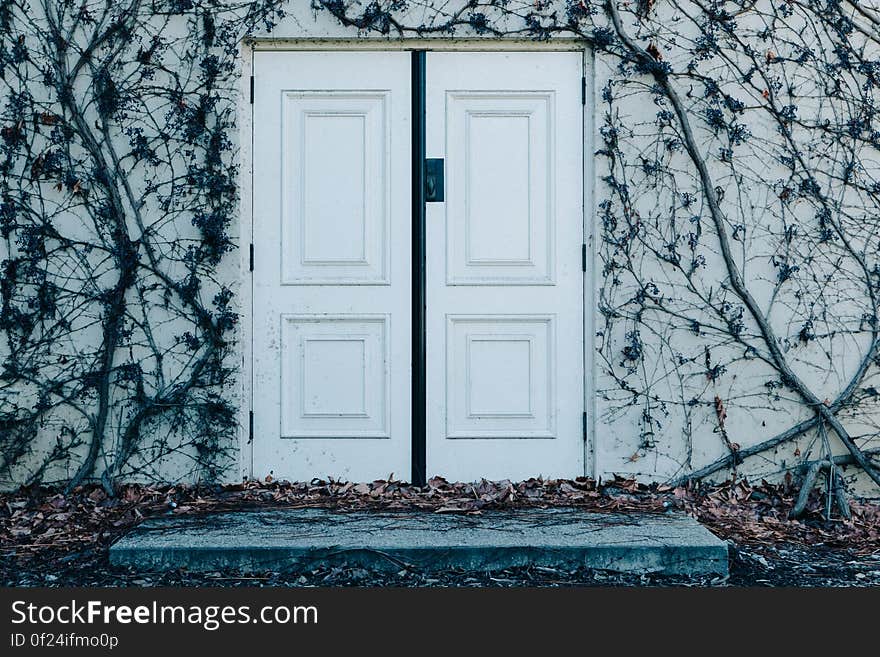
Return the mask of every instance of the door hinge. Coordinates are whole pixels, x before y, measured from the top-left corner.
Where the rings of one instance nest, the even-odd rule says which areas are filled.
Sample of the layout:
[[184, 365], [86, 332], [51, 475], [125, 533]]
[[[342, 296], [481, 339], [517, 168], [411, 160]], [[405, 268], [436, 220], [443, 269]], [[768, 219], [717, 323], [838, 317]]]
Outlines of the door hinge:
[[250, 95], [249, 93], [250, 100], [250, 104], [254, 104], [254, 94], [255, 80], [253, 75], [251, 75], [250, 78]]
[[587, 443], [587, 413], [585, 410], [582, 415], [582, 433], [583, 441]]
[[586, 105], [587, 89], [587, 83], [586, 76], [582, 76], [581, 95], [582, 105]]
[[587, 272], [587, 247], [586, 243], [582, 244], [581, 256], [582, 272]]
[[248, 428], [248, 443], [252, 443], [254, 435], [254, 414], [252, 410], [249, 411]]
[[249, 249], [249, 271], [252, 272], [254, 271], [254, 264], [255, 260], [254, 253], [254, 244], [250, 242]]

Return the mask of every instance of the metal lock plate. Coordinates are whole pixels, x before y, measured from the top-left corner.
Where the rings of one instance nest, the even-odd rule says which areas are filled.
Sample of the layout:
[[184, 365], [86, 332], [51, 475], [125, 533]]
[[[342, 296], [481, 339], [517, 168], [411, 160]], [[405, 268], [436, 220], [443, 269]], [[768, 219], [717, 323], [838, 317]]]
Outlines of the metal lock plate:
[[444, 202], [444, 160], [441, 158], [429, 158], [425, 160], [425, 202]]

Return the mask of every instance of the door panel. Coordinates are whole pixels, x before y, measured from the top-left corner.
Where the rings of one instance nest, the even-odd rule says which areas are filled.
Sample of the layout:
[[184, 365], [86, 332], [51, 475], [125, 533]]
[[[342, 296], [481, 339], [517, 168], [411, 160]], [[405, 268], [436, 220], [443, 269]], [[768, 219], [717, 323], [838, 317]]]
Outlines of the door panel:
[[555, 438], [556, 432], [554, 375], [554, 316], [504, 315], [447, 315], [447, 411], [446, 438], [508, 438], [513, 435], [522, 438]]
[[[282, 95], [282, 129], [288, 136], [283, 152], [286, 189], [282, 190], [283, 284], [388, 284], [388, 253], [390, 188], [385, 161], [389, 146], [389, 90], [370, 93], [344, 91], [322, 92], [288, 92]], [[394, 156], [405, 160], [408, 154], [402, 151]]]
[[362, 481], [395, 475], [405, 479], [410, 476], [411, 360], [411, 198], [410, 55], [403, 52], [259, 52], [255, 53], [253, 341], [254, 476], [304, 480], [326, 476]]
[[[548, 150], [552, 147], [553, 94], [543, 92], [528, 93], [464, 91], [447, 94], [447, 164], [450, 190], [456, 190], [447, 198], [448, 244], [447, 283], [453, 285], [518, 285], [553, 284], [552, 164]], [[428, 116], [442, 112], [442, 105], [428, 105]], [[472, 55], [483, 59], [484, 54]]]
[[427, 95], [426, 126], [427, 158], [445, 158], [445, 203], [429, 203], [426, 216], [427, 416], [427, 472], [458, 480], [574, 476], [583, 475], [583, 273], [580, 266], [583, 237], [583, 121], [580, 82], [584, 67], [580, 53], [427, 53]]

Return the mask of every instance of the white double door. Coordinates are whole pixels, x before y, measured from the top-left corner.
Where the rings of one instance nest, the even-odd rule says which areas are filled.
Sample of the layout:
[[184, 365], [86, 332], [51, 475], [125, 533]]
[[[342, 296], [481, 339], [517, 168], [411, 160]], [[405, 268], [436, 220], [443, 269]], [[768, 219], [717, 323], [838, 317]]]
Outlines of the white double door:
[[414, 362], [412, 346], [412, 57], [406, 52], [257, 52], [254, 57], [253, 228], [253, 475], [300, 480], [329, 476], [358, 482], [389, 476], [410, 480], [412, 459], [413, 373], [424, 367], [427, 403], [425, 413], [426, 472], [457, 480], [573, 476], [584, 474], [583, 412], [584, 408], [583, 171], [582, 55], [574, 52], [426, 53], [426, 157], [444, 159], [445, 201], [427, 204], [425, 234], [426, 362]]

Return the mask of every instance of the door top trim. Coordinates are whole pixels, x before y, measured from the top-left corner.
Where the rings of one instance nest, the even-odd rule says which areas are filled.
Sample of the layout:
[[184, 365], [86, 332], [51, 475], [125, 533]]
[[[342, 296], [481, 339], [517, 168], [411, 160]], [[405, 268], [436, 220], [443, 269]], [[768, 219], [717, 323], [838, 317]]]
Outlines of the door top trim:
[[453, 39], [436, 37], [390, 39], [381, 37], [365, 37], [357, 39], [302, 38], [290, 39], [268, 37], [249, 37], [245, 42], [255, 51], [325, 51], [332, 50], [349, 51], [353, 50], [402, 51], [420, 50], [431, 51], [461, 51], [470, 52], [477, 51], [500, 52], [523, 51], [582, 51], [588, 47], [587, 41], [579, 38], [555, 37], [547, 41], [540, 41], [517, 38], [513, 39], [497, 38], [470, 37]]

